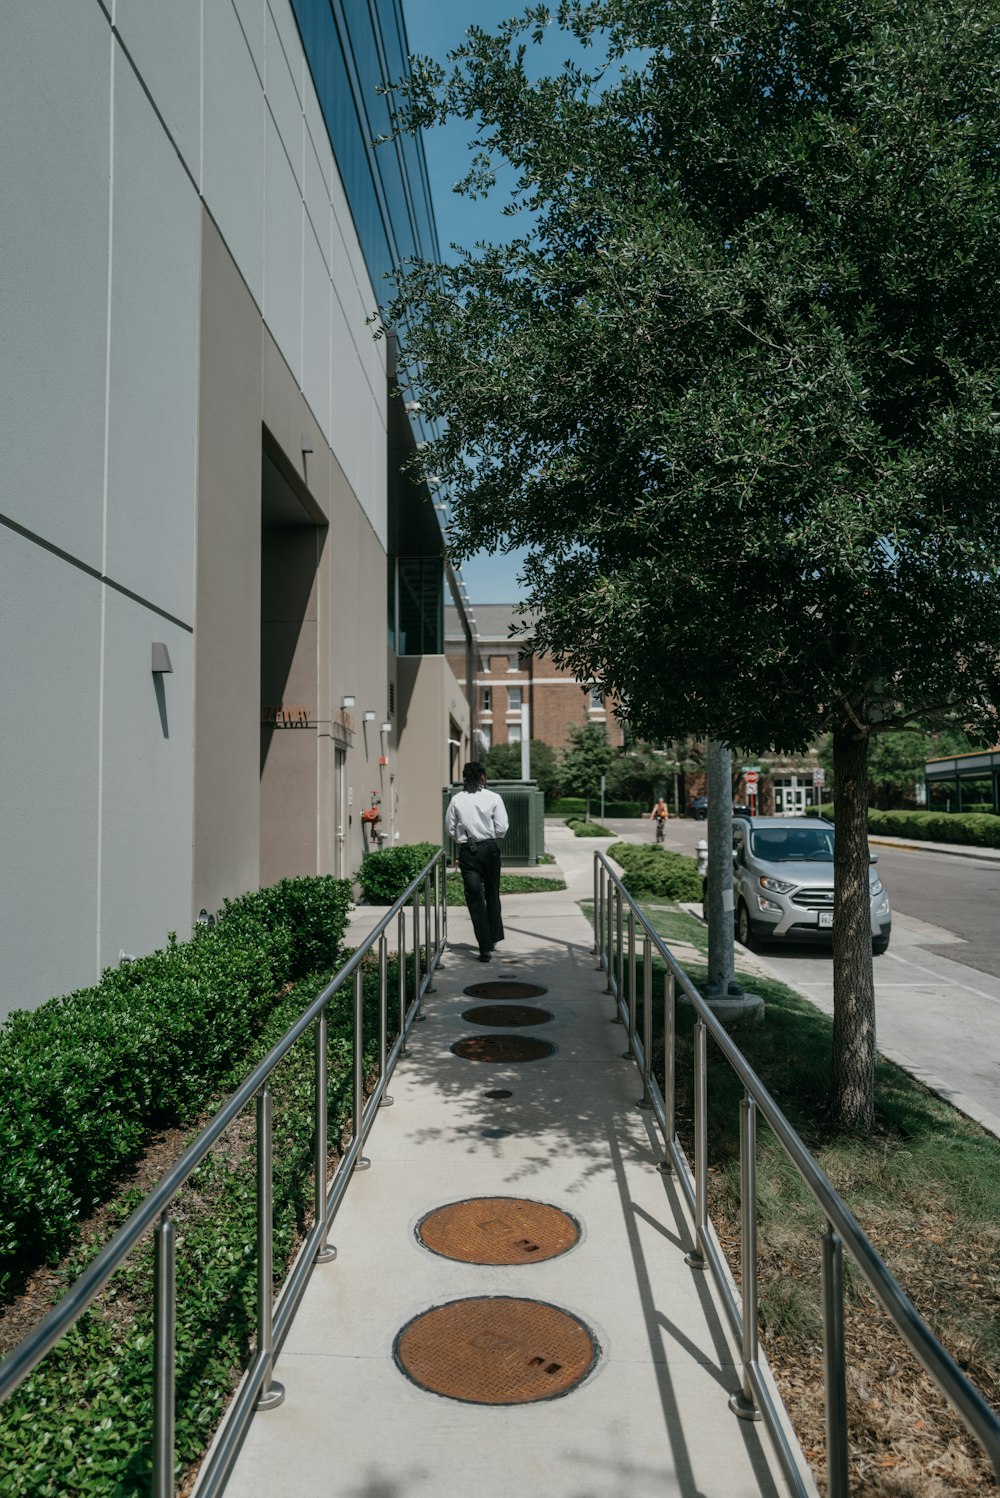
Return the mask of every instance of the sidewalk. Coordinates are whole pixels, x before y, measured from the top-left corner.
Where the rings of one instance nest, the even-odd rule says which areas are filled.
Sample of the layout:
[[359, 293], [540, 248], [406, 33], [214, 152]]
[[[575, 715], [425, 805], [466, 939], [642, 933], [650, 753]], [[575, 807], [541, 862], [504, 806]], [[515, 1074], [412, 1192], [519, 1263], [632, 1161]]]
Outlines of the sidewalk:
[[[681, 1192], [655, 1169], [661, 1156], [654, 1125], [634, 1104], [641, 1089], [634, 1065], [621, 1060], [622, 1040], [592, 954], [592, 933], [576, 902], [592, 890], [592, 844], [581, 849], [567, 831], [546, 830], [569, 889], [564, 893], [504, 898], [506, 940], [492, 965], [479, 965], [466, 912], [449, 911], [450, 949], [390, 1087], [395, 1103], [379, 1115], [365, 1151], [373, 1164], [352, 1182], [332, 1232], [339, 1258], [316, 1268], [275, 1370], [288, 1393], [283, 1406], [255, 1417], [227, 1489], [228, 1498], [491, 1498], [778, 1498], [787, 1493], [763, 1426], [737, 1420], [726, 1403], [739, 1382], [736, 1355], [708, 1276], [684, 1264], [693, 1237]], [[408, 1380], [393, 1358], [397, 1333], [426, 1309], [465, 1297], [517, 1297], [557, 1307], [584, 1323], [600, 1348], [591, 1372], [563, 1396], [530, 1403], [478, 1404], [440, 1396]], [[430, 1253], [415, 1233], [425, 1214], [444, 1204], [483, 1196], [526, 1199], [560, 1208], [580, 1225], [577, 1245], [557, 1258], [497, 1267], [459, 1262]], [[461, 1016], [476, 1000], [462, 993], [469, 984], [505, 978], [537, 983], [548, 991], [530, 1002], [551, 1012], [551, 1022], [504, 1034], [542, 1038], [556, 1046], [553, 1056], [526, 1065], [462, 1060], [448, 1049], [462, 1035], [487, 1033]], [[521, 1357], [521, 1343], [494, 1336], [497, 1360]], [[488, 1345], [475, 1337], [453, 1343], [457, 1358]]]

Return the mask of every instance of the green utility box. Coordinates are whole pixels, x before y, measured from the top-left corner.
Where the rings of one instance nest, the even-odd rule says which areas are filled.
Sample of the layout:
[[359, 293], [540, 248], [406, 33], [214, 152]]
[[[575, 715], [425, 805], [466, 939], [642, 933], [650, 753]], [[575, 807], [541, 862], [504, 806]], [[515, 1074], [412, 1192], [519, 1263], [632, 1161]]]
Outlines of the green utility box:
[[[514, 781], [489, 781], [489, 788], [501, 796], [505, 804], [509, 821], [509, 830], [500, 845], [502, 865], [506, 867], [532, 867], [537, 865], [544, 851], [544, 794], [534, 782]], [[463, 789], [460, 783], [443, 790], [442, 820], [452, 796]], [[447, 838], [446, 843], [450, 861], [455, 862], [456, 850], [453, 841]]]

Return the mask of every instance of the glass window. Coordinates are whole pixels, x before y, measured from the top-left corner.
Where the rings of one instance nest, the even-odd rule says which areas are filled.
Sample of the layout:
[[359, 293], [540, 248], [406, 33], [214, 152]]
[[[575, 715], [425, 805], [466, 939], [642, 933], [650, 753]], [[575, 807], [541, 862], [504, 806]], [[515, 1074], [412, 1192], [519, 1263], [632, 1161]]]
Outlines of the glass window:
[[603, 696], [600, 690], [595, 688], [591, 690], [590, 697], [590, 705], [591, 709], [599, 710], [604, 708], [604, 701]]
[[491, 687], [483, 687], [481, 690], [481, 707], [484, 712], [490, 712], [492, 709], [492, 691]]
[[512, 723], [508, 725], [508, 742], [514, 744], [520, 744], [522, 739], [522, 731], [520, 723]]
[[487, 752], [490, 750], [492, 743], [492, 728], [488, 725], [483, 725], [476, 728], [476, 736], [481, 752]]
[[520, 711], [522, 704], [522, 689], [518, 686], [511, 686], [507, 688], [508, 707], [508, 711]]
[[443, 566], [440, 558], [400, 557], [396, 562], [398, 580], [397, 653], [401, 655], [443, 654]]

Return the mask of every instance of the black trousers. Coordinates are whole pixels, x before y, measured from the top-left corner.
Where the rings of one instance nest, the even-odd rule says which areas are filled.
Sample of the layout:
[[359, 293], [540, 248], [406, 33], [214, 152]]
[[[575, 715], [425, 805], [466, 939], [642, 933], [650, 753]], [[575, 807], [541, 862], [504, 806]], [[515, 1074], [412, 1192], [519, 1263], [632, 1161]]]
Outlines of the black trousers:
[[476, 939], [481, 953], [487, 952], [504, 937], [500, 903], [500, 878], [501, 862], [499, 845], [496, 839], [488, 839], [473, 843], [460, 843], [458, 849], [458, 861], [463, 880], [466, 903], [471, 916]]

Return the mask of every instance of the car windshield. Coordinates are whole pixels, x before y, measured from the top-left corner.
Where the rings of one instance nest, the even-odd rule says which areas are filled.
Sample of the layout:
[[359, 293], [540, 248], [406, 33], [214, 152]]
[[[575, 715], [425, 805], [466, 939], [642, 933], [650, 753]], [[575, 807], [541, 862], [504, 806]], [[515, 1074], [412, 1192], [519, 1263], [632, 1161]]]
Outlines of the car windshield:
[[755, 829], [750, 831], [751, 847], [754, 857], [767, 862], [809, 861], [822, 862], [833, 862], [833, 832], [831, 828], [793, 826], [786, 828]]

